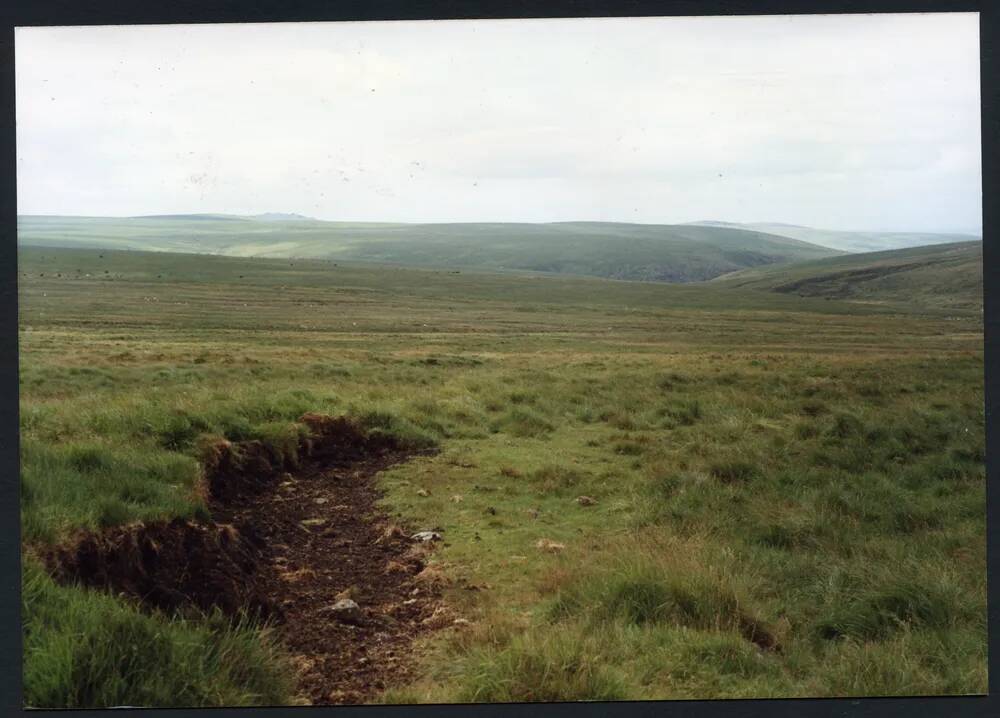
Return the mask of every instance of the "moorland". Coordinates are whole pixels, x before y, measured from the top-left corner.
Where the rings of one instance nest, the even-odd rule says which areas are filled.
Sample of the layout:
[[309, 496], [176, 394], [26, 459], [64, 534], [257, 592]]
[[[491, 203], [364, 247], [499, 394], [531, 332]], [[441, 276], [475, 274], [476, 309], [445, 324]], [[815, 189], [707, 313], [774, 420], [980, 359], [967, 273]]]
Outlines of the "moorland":
[[[986, 689], [985, 506], [981, 246], [961, 244], [850, 255], [771, 235], [714, 228], [668, 252], [640, 228], [622, 243], [582, 227], [519, 264], [517, 242], [505, 246], [493, 235], [451, 243], [387, 239], [321, 254], [310, 220], [257, 221], [259, 246], [249, 220], [145, 219], [95, 240], [93, 228], [23, 229], [19, 260], [24, 666], [25, 704], [45, 707], [777, 697], [984, 693]], [[151, 575], [179, 537], [228, 560], [257, 529], [265, 538], [251, 545], [263, 601], [288, 603], [270, 617], [208, 599], [199, 607], [137, 596], [140, 579], [115, 573], [102, 545], [145, 557], [136, 565]], [[342, 597], [352, 597], [364, 615], [351, 623], [324, 611]], [[326, 684], [328, 660], [357, 680]], [[651, 254], [627, 266], [614, 255], [642, 246]], [[283, 231], [294, 255], [268, 257]], [[83, 571], [86, 556], [102, 558], [104, 574]], [[638, 280], [682, 275], [686, 284]], [[425, 544], [409, 537], [421, 531], [437, 534]]]

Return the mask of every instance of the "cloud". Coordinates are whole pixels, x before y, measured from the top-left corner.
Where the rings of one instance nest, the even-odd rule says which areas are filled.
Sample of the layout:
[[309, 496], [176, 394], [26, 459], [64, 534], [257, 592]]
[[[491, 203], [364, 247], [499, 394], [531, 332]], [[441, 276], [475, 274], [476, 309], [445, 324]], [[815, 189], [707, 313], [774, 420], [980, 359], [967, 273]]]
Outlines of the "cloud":
[[942, 14], [282, 24], [52, 28], [18, 28], [16, 35], [19, 212], [129, 215], [169, 212], [298, 212], [330, 219], [399, 221], [616, 219], [660, 223], [710, 218], [738, 221], [772, 220], [834, 227], [942, 229], [980, 225], [978, 18], [975, 14]]

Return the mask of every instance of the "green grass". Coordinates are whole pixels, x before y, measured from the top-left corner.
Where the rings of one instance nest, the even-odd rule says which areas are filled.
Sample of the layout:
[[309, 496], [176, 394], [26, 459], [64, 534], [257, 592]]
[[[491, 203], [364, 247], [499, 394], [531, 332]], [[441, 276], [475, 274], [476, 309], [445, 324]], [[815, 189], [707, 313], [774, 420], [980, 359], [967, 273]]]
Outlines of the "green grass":
[[890, 232], [826, 230], [802, 226], [777, 223], [746, 223], [704, 222], [700, 224], [758, 231], [795, 239], [847, 252], [876, 252], [930, 245], [981, 240], [981, 235], [954, 233]]
[[239, 706], [290, 702], [293, 692], [288, 664], [268, 634], [248, 622], [234, 625], [218, 614], [197, 621], [149, 616], [109, 596], [92, 591], [56, 586], [36, 564], [27, 562], [22, 583], [22, 603], [24, 646], [24, 701], [26, 706], [72, 708], [127, 705], [140, 707]]
[[703, 280], [744, 267], [836, 255], [838, 251], [753, 230], [715, 227], [588, 222], [567, 222], [540, 224], [496, 223], [407, 224], [322, 222], [313, 220], [263, 222], [234, 216], [195, 215], [127, 218], [19, 216], [18, 234], [21, 245], [208, 253], [242, 257], [288, 257], [377, 262], [403, 266], [500, 271], [522, 271], [678, 282]]
[[[381, 476], [385, 509], [412, 528], [441, 527], [447, 541], [433, 555], [433, 566], [480, 589], [447, 588], [444, 601], [471, 626], [430, 635], [420, 643], [420, 674], [378, 700], [460, 701], [884, 695], [985, 692], [985, 505], [982, 320], [977, 308], [867, 305], [710, 285], [688, 286], [575, 278], [440, 272], [324, 262], [25, 248], [20, 256], [22, 496], [23, 534], [30, 545], [49, 545], [78, 529], [205, 511], [198, 489], [198, 456], [206, 436], [259, 439], [289, 452], [303, 411], [353, 415], [371, 431], [385, 431], [439, 451], [395, 466]], [[106, 646], [89, 659], [60, 647], [77, 620], [95, 640], [139, 620], [151, 646], [133, 675], [150, 675], [155, 661], [165, 661], [164, 685], [188, 685], [190, 666], [165, 660], [205, 641], [263, 651], [259, 676], [190, 678], [187, 695], [198, 701], [281, 702], [262, 675], [280, 675], [281, 653], [250, 626], [230, 632], [209, 620], [138, 614], [119, 599], [46, 583], [29, 573], [45, 597], [24, 606], [36, 649], [26, 653], [26, 693], [52, 705], [155, 702], [159, 687], [124, 689]], [[748, 626], [768, 631], [781, 650], [760, 650]], [[84, 620], [67, 602], [94, 607]], [[542, 539], [564, 545], [560, 551], [541, 550]]]
[[983, 265], [981, 240], [875, 252], [794, 263], [790, 265], [753, 268], [718, 277], [715, 282], [734, 288], [765, 290], [808, 297], [823, 297], [873, 303], [888, 303], [901, 306], [931, 307], [961, 311], [982, 310], [983, 294]]

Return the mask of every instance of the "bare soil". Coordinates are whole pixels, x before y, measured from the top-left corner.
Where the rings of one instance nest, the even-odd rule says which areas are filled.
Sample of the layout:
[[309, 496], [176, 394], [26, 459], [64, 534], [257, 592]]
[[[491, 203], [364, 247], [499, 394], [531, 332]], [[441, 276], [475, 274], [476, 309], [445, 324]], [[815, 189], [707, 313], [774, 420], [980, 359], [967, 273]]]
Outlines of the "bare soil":
[[[348, 420], [308, 414], [301, 419], [313, 433], [299, 445], [299, 457], [285, 457], [259, 442], [217, 443], [207, 448], [204, 459], [212, 522], [179, 520], [132, 525], [79, 536], [72, 541], [42, 555], [55, 578], [124, 594], [151, 608], [169, 611], [218, 608], [233, 616], [249, 612], [271, 622], [291, 656], [297, 671], [301, 699], [313, 704], [366, 702], [388, 686], [405, 681], [417, 665], [409, 649], [414, 637], [448, 623], [437, 583], [421, 577], [431, 545], [412, 541], [377, 505], [376, 473], [410, 456], [388, 436], [368, 437]], [[341, 598], [348, 598], [360, 605], [360, 614], [346, 618], [330, 608]]]

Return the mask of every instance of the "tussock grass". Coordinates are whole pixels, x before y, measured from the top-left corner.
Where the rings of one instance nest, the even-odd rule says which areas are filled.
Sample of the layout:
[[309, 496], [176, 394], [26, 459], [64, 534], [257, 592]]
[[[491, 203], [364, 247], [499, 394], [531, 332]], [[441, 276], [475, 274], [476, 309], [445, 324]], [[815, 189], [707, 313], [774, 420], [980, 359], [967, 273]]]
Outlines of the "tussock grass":
[[25, 566], [22, 588], [22, 614], [24, 618], [24, 701], [27, 706], [55, 708], [78, 708], [127, 705], [153, 707], [225, 706], [265, 705], [290, 702], [293, 689], [288, 666], [269, 635], [250, 623], [236, 623], [218, 614], [199, 620], [144, 614], [128, 604], [97, 592], [57, 586], [30, 560]]
[[[450, 590], [445, 600], [472, 625], [427, 638], [415, 681], [386, 695], [427, 701], [536, 699], [746, 697], [979, 692], [985, 690], [985, 454], [981, 317], [952, 308], [945, 315], [763, 293], [738, 295], [723, 289], [425, 272], [196, 257], [71, 253], [34, 251], [26, 253], [21, 301], [22, 530], [29, 543], [55, 542], [74, 530], [143, 519], [200, 515], [198, 447], [210, 438], [257, 439], [289, 456], [303, 411], [353, 415], [371, 432], [389, 432], [408, 446], [441, 448], [389, 469], [381, 478], [386, 508], [403, 524], [444, 529], [436, 560], [480, 591]], [[139, 704], [155, 693], [85, 692], [86, 679], [55, 667], [71, 624], [37, 602], [24, 608], [37, 648], [25, 656], [29, 693], [61, 705], [86, 699]], [[208, 641], [210, 620], [180, 624], [148, 615], [172, 649], [161, 651], [167, 685], [184, 685], [194, 669], [169, 657]], [[97, 635], [128, 607], [117, 599], [61, 587], [66, 600], [101, 600], [88, 630]], [[263, 680], [244, 673], [218, 684], [246, 688], [244, 702], [261, 701]], [[781, 650], [762, 649], [746, 637], [750, 623], [772, 633]], [[540, 538], [566, 546], [555, 554], [537, 549]], [[100, 648], [103, 669], [121, 657]], [[247, 646], [264, 637], [247, 627]]]

